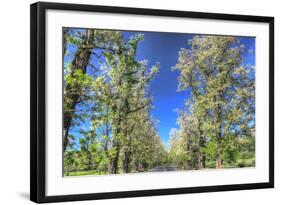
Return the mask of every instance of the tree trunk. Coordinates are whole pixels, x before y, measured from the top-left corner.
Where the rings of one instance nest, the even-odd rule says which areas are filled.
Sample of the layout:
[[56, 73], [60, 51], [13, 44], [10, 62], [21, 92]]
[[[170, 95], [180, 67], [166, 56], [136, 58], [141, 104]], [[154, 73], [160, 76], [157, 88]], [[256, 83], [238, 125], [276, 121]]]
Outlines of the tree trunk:
[[[216, 153], [216, 168], [218, 169], [222, 168], [222, 152], [221, 141], [223, 136], [222, 127], [222, 120], [223, 122], [222, 115], [222, 107], [219, 105], [218, 104], [217, 111], [217, 123], [219, 123], [219, 127], [218, 134], [216, 137], [217, 138]], [[220, 102], [223, 98], [222, 94], [220, 92], [218, 97], [217, 95], [215, 102], [217, 102], [217, 100], [220, 100]]]
[[221, 107], [219, 110], [219, 123], [220, 123], [218, 136], [217, 137], [216, 155], [216, 168], [218, 169], [222, 167], [222, 152], [221, 141], [223, 136], [222, 131], [222, 120]]
[[[107, 159], [110, 159], [110, 156], [108, 148], [109, 144], [108, 146], [109, 140], [109, 131], [110, 133], [109, 128], [109, 123], [110, 122], [106, 121], [106, 134], [105, 132], [107, 139], [106, 138], [104, 148], [105, 154]], [[112, 165], [110, 161], [108, 164], [107, 172], [110, 173], [111, 173], [112, 166], [110, 165]], [[108, 116], [108, 110], [105, 112], [107, 113], [106, 116]]]
[[118, 163], [119, 159], [120, 147], [119, 145], [116, 145], [116, 151], [117, 149], [115, 156], [113, 157], [111, 169], [111, 174], [118, 174]]
[[136, 172], [139, 172], [140, 170], [140, 164], [139, 160], [140, 159], [136, 160], [135, 164], [135, 168]]
[[87, 154], [88, 161], [87, 170], [90, 171], [93, 169], [92, 155], [90, 151], [88, 149]]
[[220, 143], [217, 144], [216, 157], [216, 169], [220, 169], [222, 166], [221, 150], [221, 146]]
[[204, 169], [205, 167], [205, 154], [201, 152], [199, 152], [198, 161], [199, 170], [200, 169]]
[[116, 151], [116, 152], [112, 159], [111, 164], [111, 174], [117, 174], [118, 172], [118, 164], [120, 152], [120, 143], [118, 138], [117, 138], [119, 135], [121, 131], [121, 117], [119, 116], [116, 122], [117, 123], [114, 123], [116, 126], [113, 133], [113, 137], [114, 135], [116, 139], [113, 139], [113, 149], [117, 150]]
[[68, 30], [70, 29], [66, 28], [63, 28], [63, 56], [65, 56], [65, 55], [67, 44]]
[[188, 159], [187, 164], [188, 169], [193, 170], [194, 168], [194, 163], [193, 160], [194, 162], [193, 158], [194, 159], [192, 155], [193, 153], [192, 146], [191, 148], [191, 144], [188, 139], [187, 144], [187, 149], [190, 154], [191, 152], [190, 157], [190, 159]]
[[200, 137], [199, 142], [199, 148], [198, 161], [198, 165], [199, 169], [204, 169], [205, 167], [205, 152], [202, 152], [200, 149], [200, 148], [205, 147], [205, 139], [203, 135], [203, 131], [201, 129], [201, 125], [200, 123], [202, 122], [199, 122], [199, 133]]
[[[66, 85], [65, 87], [64, 94], [64, 102], [65, 102], [69, 103], [68, 110], [64, 110], [64, 131], [63, 148], [64, 152], [66, 150], [69, 140], [68, 138], [69, 130], [75, 110], [75, 106], [79, 103], [81, 96], [80, 97], [77, 91], [81, 90], [81, 87], [79, 87], [75, 88], [76, 92], [72, 92], [72, 88], [73, 89], [70, 85]], [[85, 33], [82, 38], [82, 42], [79, 46], [77, 50], [74, 58], [72, 62], [72, 69], [70, 75], [74, 76], [76, 70], [81, 69], [82, 73], [86, 73], [88, 64], [90, 59], [92, 49], [86, 48], [84, 47], [90, 44], [90, 41], [93, 37], [94, 32], [90, 29], [85, 32]]]
[[123, 169], [123, 172], [126, 173], [130, 173], [130, 163], [131, 159], [130, 161], [130, 155], [131, 155], [130, 151], [128, 151], [124, 153]]
[[[131, 149], [132, 137], [129, 132], [128, 127], [126, 130], [126, 136], [129, 138], [127, 146], [127, 150], [124, 153], [123, 169], [123, 172], [126, 173], [130, 173], [130, 169], [131, 155]], [[134, 129], [133, 127], [135, 126], [133, 126], [132, 129]]]

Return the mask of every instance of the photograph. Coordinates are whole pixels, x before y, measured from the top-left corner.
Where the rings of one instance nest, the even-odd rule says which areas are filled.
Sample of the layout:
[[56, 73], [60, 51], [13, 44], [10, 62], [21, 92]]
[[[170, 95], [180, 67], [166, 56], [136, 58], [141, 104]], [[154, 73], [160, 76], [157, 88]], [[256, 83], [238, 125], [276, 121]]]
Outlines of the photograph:
[[245, 14], [211, 13], [199, 11], [176, 10], [79, 4], [37, 2], [30, 6], [30, 63], [30, 186], [31, 200], [38, 203], [168, 195], [273, 188], [274, 184], [274, 17]]
[[256, 164], [255, 145], [255, 133], [256, 127], [255, 118], [256, 40], [255, 36], [237, 36], [214, 34], [160, 32], [154, 31], [113, 30], [94, 28], [63, 27], [61, 32], [63, 87], [63, 110], [62, 135], [63, 177], [104, 175], [113, 174], [127, 174], [163, 172], [183, 172], [209, 170], [254, 168]]

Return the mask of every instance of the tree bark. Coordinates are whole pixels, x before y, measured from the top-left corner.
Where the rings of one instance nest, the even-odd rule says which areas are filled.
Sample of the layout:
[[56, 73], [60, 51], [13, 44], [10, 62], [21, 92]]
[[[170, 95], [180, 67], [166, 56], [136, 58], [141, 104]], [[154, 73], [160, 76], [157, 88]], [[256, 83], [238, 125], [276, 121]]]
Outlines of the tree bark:
[[[105, 154], [107, 159], [110, 159], [110, 156], [108, 148], [109, 141], [108, 137], [109, 139], [109, 131], [110, 133], [109, 128], [109, 123], [110, 122], [106, 121], [106, 133], [105, 133], [107, 137], [106, 141], [105, 139], [104, 151], [105, 149]], [[108, 167], [107, 169], [108, 173], [111, 173], [111, 168], [112, 170], [111, 163], [111, 162], [108, 163]], [[105, 116], [108, 116], [108, 110], [106, 111], [107, 115]]]
[[[83, 48], [89, 44], [90, 44], [90, 41], [93, 37], [94, 32], [90, 29], [85, 32], [85, 33], [82, 38], [82, 42], [79, 46], [77, 50], [74, 58], [72, 62], [72, 69], [70, 75], [74, 76], [76, 70], [81, 69], [82, 73], [86, 73], [88, 64], [90, 59], [92, 49], [86, 48], [87, 49]], [[64, 97], [64, 102], [68, 102], [70, 104], [68, 110], [64, 110], [64, 132], [63, 147], [63, 151], [65, 151], [67, 147], [69, 141], [68, 137], [69, 131], [71, 124], [75, 107], [79, 102], [81, 97], [77, 92], [72, 92], [72, 88], [69, 84], [65, 86]], [[75, 90], [81, 90], [82, 88], [78, 86]]]
[[125, 157], [124, 155], [123, 168], [123, 172], [126, 173], [130, 173], [130, 152], [126, 152], [124, 153]]
[[188, 159], [187, 164], [188, 169], [189, 169], [193, 170], [194, 168], [194, 163], [193, 152], [194, 154], [193, 149], [191, 145], [190, 139], [187, 139], [187, 149], [190, 154], [191, 152], [190, 157], [192, 158]]
[[[130, 169], [131, 155], [131, 151], [132, 137], [130, 133], [129, 134], [129, 129], [126, 125], [126, 137], [128, 138], [127, 151], [126, 149], [124, 153], [123, 168], [123, 172], [126, 173], [130, 173]], [[131, 130], [135, 129], [134, 128], [134, 126], [130, 127]]]
[[65, 56], [65, 55], [67, 44], [68, 30], [70, 29], [66, 28], [63, 28], [63, 56]]
[[[217, 137], [217, 141], [216, 156], [216, 168], [218, 169], [222, 167], [222, 156], [221, 158], [222, 152], [221, 141], [223, 136], [222, 129], [222, 110], [221, 106], [218, 106], [218, 110], [217, 111], [218, 115], [217, 119], [219, 124], [219, 128]], [[221, 95], [219, 96], [220, 98], [218, 99], [222, 99]]]
[[202, 152], [200, 149], [200, 148], [205, 147], [205, 139], [203, 135], [203, 132], [201, 128], [201, 123], [199, 120], [199, 136], [200, 134], [199, 143], [198, 164], [199, 169], [204, 169], [205, 167], [205, 152]]
[[199, 170], [200, 169], [204, 169], [205, 167], [205, 154], [201, 152], [199, 152], [198, 161]]
[[218, 169], [222, 168], [222, 164], [221, 151], [221, 144], [219, 143], [217, 144], [216, 155], [216, 169]]
[[119, 160], [120, 148], [119, 143], [114, 147], [116, 148], [116, 152], [114, 157], [113, 157], [111, 169], [111, 174], [118, 174], [118, 164]]
[[113, 139], [113, 147], [116, 151], [115, 154], [112, 159], [111, 164], [111, 174], [117, 174], [118, 172], [118, 166], [120, 151], [120, 143], [118, 138], [117, 138], [119, 135], [121, 131], [121, 116], [119, 116], [115, 124], [116, 126], [114, 131], [113, 136], [116, 136], [114, 137], [118, 139]]

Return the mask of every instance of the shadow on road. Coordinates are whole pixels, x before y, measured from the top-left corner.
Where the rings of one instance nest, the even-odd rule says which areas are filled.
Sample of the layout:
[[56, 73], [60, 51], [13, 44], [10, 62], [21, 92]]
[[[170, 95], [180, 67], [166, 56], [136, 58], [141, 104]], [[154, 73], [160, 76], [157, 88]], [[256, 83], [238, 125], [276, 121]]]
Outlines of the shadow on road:
[[151, 168], [151, 172], [158, 172], [173, 171], [178, 171], [179, 169], [174, 165], [165, 165], [157, 167], [156, 167], [152, 169]]

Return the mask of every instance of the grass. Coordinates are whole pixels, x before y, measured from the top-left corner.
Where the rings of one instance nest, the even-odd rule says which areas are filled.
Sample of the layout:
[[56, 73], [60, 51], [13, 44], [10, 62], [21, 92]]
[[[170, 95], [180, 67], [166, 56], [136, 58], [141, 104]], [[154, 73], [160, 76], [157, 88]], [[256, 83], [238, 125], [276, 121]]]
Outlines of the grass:
[[105, 172], [103, 172], [95, 170], [92, 170], [88, 171], [80, 171], [70, 172], [66, 175], [64, 176], [84, 176], [91, 175], [95, 175], [108, 174]]
[[[228, 162], [224, 161], [222, 168], [235, 168], [250, 167], [254, 167], [255, 165], [255, 158], [250, 158], [248, 159], [239, 159], [235, 162], [231, 163], [226, 163]], [[215, 168], [216, 166], [216, 161], [206, 161], [206, 168]]]
[[[251, 158], [249, 159], [239, 159], [235, 162], [232, 164], [224, 163], [222, 168], [229, 168], [250, 167], [254, 167], [255, 165], [255, 158]], [[91, 170], [89, 171], [76, 171], [70, 172], [67, 174], [64, 175], [66, 176], [84, 176], [99, 175], [103, 175], [108, 174], [108, 173], [104, 171]], [[215, 168], [215, 161], [206, 161], [206, 168], [213, 169]], [[132, 173], [134, 173], [137, 171], [132, 170], [131, 174]], [[121, 171], [123, 170], [119, 170], [119, 173], [123, 172]]]

